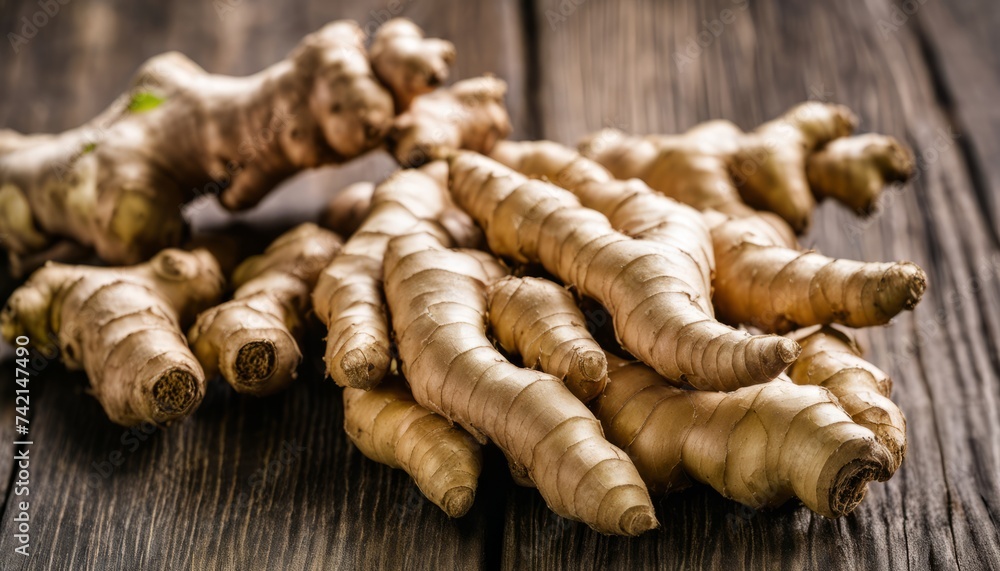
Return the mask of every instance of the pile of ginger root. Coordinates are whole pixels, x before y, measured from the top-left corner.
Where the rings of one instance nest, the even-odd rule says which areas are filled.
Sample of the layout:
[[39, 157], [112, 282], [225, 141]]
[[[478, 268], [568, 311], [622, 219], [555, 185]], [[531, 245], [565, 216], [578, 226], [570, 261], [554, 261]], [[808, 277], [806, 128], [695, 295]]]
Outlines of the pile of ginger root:
[[[918, 303], [926, 287], [926, 274], [913, 263], [834, 260], [798, 244], [819, 200], [831, 197], [864, 216], [885, 186], [913, 175], [911, 151], [890, 136], [853, 133], [858, 119], [842, 105], [808, 101], [748, 133], [726, 121], [706, 122], [682, 134], [634, 136], [608, 129], [588, 136], [577, 149], [549, 141], [510, 142], [503, 81], [489, 75], [445, 85], [456, 53], [449, 41], [428, 38], [408, 20], [395, 19], [367, 39], [354, 22], [337, 21], [306, 37], [287, 59], [249, 78], [212, 76], [177, 52], [158, 56], [142, 66], [129, 90], [89, 125], [51, 136], [0, 131], [0, 234], [15, 271], [45, 262], [5, 303], [0, 330], [7, 342], [23, 336], [55, 343], [67, 368], [86, 370], [92, 393], [114, 423], [170, 425], [193, 413], [216, 376], [240, 392], [264, 398], [291, 385], [301, 369], [306, 338], [322, 328], [328, 398], [343, 398], [346, 434], [366, 457], [409, 473], [425, 496], [453, 518], [463, 516], [473, 504], [485, 445], [500, 448], [517, 483], [536, 488], [552, 511], [606, 534], [637, 536], [659, 525], [650, 496], [701, 484], [753, 509], [776, 506], [794, 498], [829, 519], [847, 515], [861, 503], [870, 482], [890, 479], [906, 455], [905, 416], [890, 399], [891, 378], [863, 357], [851, 329], [883, 325]], [[232, 211], [252, 207], [283, 180], [304, 169], [342, 163], [382, 147], [404, 167], [377, 183], [358, 183], [333, 198], [325, 212], [283, 234], [249, 259], [230, 243], [189, 236], [179, 207], [209, 188]], [[105, 267], [58, 263], [67, 246], [95, 252]], [[603, 331], [581, 311], [582, 302], [601, 307], [613, 331]], [[264, 128], [274, 132], [265, 148], [244, 148], [239, 141]]]

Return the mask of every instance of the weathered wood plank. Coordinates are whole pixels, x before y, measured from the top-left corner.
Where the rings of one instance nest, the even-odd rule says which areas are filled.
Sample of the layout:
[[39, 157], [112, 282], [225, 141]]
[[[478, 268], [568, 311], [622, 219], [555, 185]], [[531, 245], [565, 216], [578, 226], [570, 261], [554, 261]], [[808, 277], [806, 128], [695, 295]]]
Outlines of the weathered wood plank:
[[[609, 125], [636, 132], [677, 132], [709, 118], [729, 118], [747, 129], [805, 99], [825, 98], [847, 104], [862, 116], [862, 130], [882, 131], [908, 140], [920, 157], [920, 177], [906, 188], [888, 193], [884, 211], [864, 222], [832, 204], [823, 206], [808, 241], [832, 255], [872, 260], [911, 259], [928, 269], [931, 290], [915, 313], [899, 317], [893, 326], [862, 332], [870, 357], [896, 379], [895, 397], [909, 417], [910, 452], [900, 472], [887, 484], [871, 486], [867, 499], [855, 514], [838, 521], [826, 520], [794, 506], [769, 513], [747, 511], [706, 491], [693, 491], [663, 500], [658, 513], [664, 528], [634, 541], [602, 537], [576, 524], [563, 524], [549, 517], [535, 494], [516, 492], [508, 505], [503, 568], [763, 568], [987, 568], [1000, 562], [1000, 541], [996, 524], [1000, 501], [1000, 424], [997, 417], [1000, 377], [997, 357], [998, 253], [967, 172], [961, 146], [950, 136], [947, 116], [935, 100], [932, 77], [912, 29], [884, 37], [877, 22], [890, 16], [889, 6], [879, 3], [706, 2], [697, 3], [634, 1], [611, 3], [566, 3], [553, 0], [539, 3], [535, 16], [539, 31], [541, 127], [545, 136], [571, 144], [587, 132]], [[970, 286], [982, 263], [986, 267], [974, 290]]]
[[171, 429], [130, 432], [105, 420], [97, 403], [83, 392], [84, 377], [50, 369], [41, 375], [47, 386], [45, 398], [34, 407], [32, 455], [32, 558], [26, 559], [13, 553], [11, 511], [7, 511], [0, 540], [0, 566], [6, 569], [63, 568], [85, 569], [126, 568], [367, 568], [408, 566], [431, 569], [473, 565], [482, 557], [486, 513], [481, 501], [466, 519], [453, 522], [426, 500], [403, 472], [389, 470], [364, 458], [343, 436], [339, 393], [311, 369], [288, 393], [266, 400], [236, 397], [217, 383], [193, 418]]
[[1000, 166], [995, 158], [1000, 152], [1000, 107], [996, 104], [1000, 91], [1000, 39], [995, 32], [1000, 26], [1000, 12], [993, 3], [974, 0], [955, 2], [929, 2], [925, 0], [897, 4], [882, 27], [886, 34], [897, 33], [900, 28], [909, 28], [921, 38], [936, 73], [941, 99], [952, 115], [957, 130], [963, 134], [963, 143], [979, 201], [989, 214], [995, 236], [1000, 235]]
[[[479, 500], [469, 516], [452, 522], [422, 497], [407, 476], [366, 460], [343, 435], [340, 392], [321, 376], [317, 363], [307, 363], [299, 382], [286, 394], [264, 400], [239, 397], [217, 383], [195, 416], [167, 430], [135, 435], [109, 423], [97, 403], [85, 393], [86, 379], [54, 365], [39, 375], [47, 393], [34, 403], [33, 434], [33, 558], [13, 555], [11, 511], [6, 509], [0, 527], [0, 568], [113, 568], [477, 568], [497, 556], [501, 506], [508, 480], [484, 477]], [[518, 3], [404, 2], [264, 2], [260, 0], [181, 1], [168, 3], [113, 1], [66, 3], [17, 54], [0, 56], [0, 125], [30, 132], [63, 130], [88, 120], [119, 93], [135, 69], [148, 57], [172, 49], [181, 50], [212, 73], [250, 74], [283, 57], [303, 35], [336, 18], [353, 18], [365, 26], [395, 15], [409, 16], [431, 34], [454, 40], [460, 54], [454, 78], [492, 71], [509, 82], [508, 102], [518, 118], [527, 101]], [[313, 218], [334, 189], [357, 180], [382, 178], [396, 167], [383, 152], [349, 165], [302, 174], [274, 193], [259, 208], [235, 218], [256, 225], [296, 222]], [[38, 3], [0, 0], [0, 31], [16, 31], [22, 17], [32, 18]], [[190, 206], [196, 228], [214, 227], [229, 218], [213, 203]], [[0, 438], [8, 442], [12, 426], [6, 396], [0, 399]], [[0, 460], [0, 493], [5, 491], [10, 472], [9, 457]]]

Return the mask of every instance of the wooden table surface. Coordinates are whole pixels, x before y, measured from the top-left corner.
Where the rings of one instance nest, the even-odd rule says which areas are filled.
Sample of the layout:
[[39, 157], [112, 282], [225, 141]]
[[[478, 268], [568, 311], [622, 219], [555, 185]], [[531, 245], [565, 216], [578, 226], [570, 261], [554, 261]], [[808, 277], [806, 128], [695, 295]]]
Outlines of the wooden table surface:
[[[97, 402], [86, 394], [86, 379], [50, 362], [31, 384], [31, 558], [14, 554], [11, 453], [0, 454], [0, 569], [213, 568], [249, 569], [352, 568], [466, 569], [748, 568], [973, 569], [1000, 568], [1000, 356], [1000, 160], [1000, 9], [995, 2], [934, 0], [823, 2], [716, 0], [704, 2], [557, 0], [535, 2], [232, 0], [49, 0], [59, 11], [46, 17], [37, 0], [0, 0], [0, 32], [21, 34], [26, 20], [46, 21], [17, 52], [0, 45], [0, 125], [27, 131], [58, 131], [86, 121], [119, 93], [141, 61], [165, 50], [182, 50], [211, 72], [249, 74], [285, 56], [303, 34], [342, 16], [368, 24], [398, 12], [458, 46], [457, 78], [491, 71], [509, 82], [508, 103], [519, 138], [549, 138], [571, 144], [587, 132], [609, 125], [635, 132], [675, 132], [711, 118], [728, 118], [748, 129], [805, 99], [823, 99], [847, 104], [861, 116], [861, 130], [885, 132], [908, 141], [920, 158], [917, 180], [887, 193], [883, 210], [863, 221], [833, 204], [824, 204], [806, 241], [830, 255], [872, 260], [912, 259], [928, 271], [930, 288], [918, 310], [860, 335], [871, 359], [893, 375], [896, 399], [909, 417], [909, 457], [890, 483], [872, 485], [864, 503], [850, 516], [832, 522], [793, 504], [771, 512], [752, 512], [701, 488], [656, 501], [662, 528], [637, 539], [609, 538], [551, 514], [535, 491], [513, 486], [501, 457], [490, 455], [473, 512], [461, 520], [450, 520], [422, 497], [407, 476], [364, 459], [343, 434], [339, 391], [322, 377], [316, 357], [305, 363], [302, 378], [287, 393], [264, 400], [238, 396], [216, 382], [195, 416], [166, 430], [134, 435], [107, 421]], [[349, 181], [381, 178], [394, 167], [385, 155], [374, 155], [347, 167], [303, 174], [244, 217], [255, 222], [309, 220], [326, 197]], [[14, 440], [12, 365], [0, 372], [0, 443]], [[215, 205], [201, 202], [190, 211], [201, 228], [224, 218]], [[0, 293], [5, 299], [14, 283], [5, 276]]]

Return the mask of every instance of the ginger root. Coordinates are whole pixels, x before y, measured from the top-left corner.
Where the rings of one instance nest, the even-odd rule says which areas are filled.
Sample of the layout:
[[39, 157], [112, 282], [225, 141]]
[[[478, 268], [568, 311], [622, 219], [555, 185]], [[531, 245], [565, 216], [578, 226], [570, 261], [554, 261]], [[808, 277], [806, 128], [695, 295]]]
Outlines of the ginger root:
[[[210, 75], [186, 57], [174, 52], [158, 56], [145, 63], [136, 75], [128, 92], [91, 123], [58, 135], [22, 135], [8, 131], [0, 132], [0, 233], [11, 255], [20, 257], [48, 247], [57, 236], [95, 248], [101, 258], [112, 263], [136, 263], [181, 240], [185, 228], [180, 206], [201, 195], [216, 194], [227, 209], [240, 210], [256, 205], [274, 186], [302, 169], [348, 161], [380, 145], [394, 118], [393, 97], [373, 74], [363, 45], [364, 35], [354, 22], [339, 20], [304, 38], [289, 58], [257, 74], [240, 78]], [[395, 59], [379, 65], [382, 76], [391, 76]], [[413, 66], [413, 56], [400, 61]]]
[[884, 325], [903, 310], [914, 309], [926, 289], [926, 275], [920, 267], [910, 262], [872, 263], [829, 258], [818, 253], [800, 251], [775, 232], [773, 224], [756, 217], [726, 219], [711, 214], [713, 220], [712, 235], [716, 256], [715, 290], [713, 300], [720, 319], [731, 324], [748, 324], [769, 332], [783, 333], [804, 326], [837, 323], [854, 327]]
[[487, 286], [506, 272], [486, 254], [449, 250], [443, 246], [444, 232], [430, 228], [425, 232], [416, 232], [391, 239], [385, 261], [386, 293], [399, 346], [403, 373], [410, 383], [416, 402], [465, 428], [483, 443], [487, 437], [502, 449], [516, 471], [522, 471], [536, 486], [552, 510], [563, 516], [584, 522], [601, 532], [635, 536], [657, 526], [649, 496], [637, 472], [625, 454], [605, 440], [598, 422], [586, 407], [570, 393], [561, 380], [549, 374], [516, 367], [499, 354], [486, 336]]
[[346, 433], [363, 454], [374, 461], [406, 471], [414, 480], [423, 494], [453, 518], [464, 516], [472, 506], [481, 468], [480, 446], [467, 432], [451, 425], [448, 421], [415, 402], [404, 381], [397, 377], [390, 377], [378, 386], [368, 391], [347, 387], [343, 394]]
[[409, 20], [397, 18], [384, 23], [377, 31], [369, 51], [373, 71], [384, 84], [388, 86], [394, 95], [397, 111], [402, 112], [409, 108], [412, 101], [415, 97], [431, 91], [445, 82], [456, 55], [454, 45], [446, 40], [425, 38], [422, 30]]
[[232, 281], [236, 289], [232, 300], [201, 313], [188, 335], [190, 345], [209, 377], [219, 374], [238, 392], [260, 396], [271, 394], [285, 388], [296, 376], [301, 357], [298, 343], [310, 305], [310, 294], [319, 275], [340, 249], [341, 241], [336, 235], [313, 224], [306, 223], [286, 232], [271, 244], [264, 253], [246, 260], [235, 270]]
[[632, 137], [612, 129], [603, 130], [586, 138], [579, 147], [584, 155], [604, 165], [619, 179], [640, 178], [654, 189], [700, 210], [714, 209], [734, 217], [752, 216], [757, 208], [777, 213], [799, 234], [809, 227], [816, 197], [832, 196], [853, 208], [870, 203], [887, 181], [903, 179], [912, 171], [912, 158], [902, 145], [890, 137], [848, 137], [858, 121], [847, 108], [839, 105], [810, 102], [796, 106], [780, 117], [762, 125], [750, 133], [744, 133], [729, 121], [711, 121], [697, 126], [682, 135]]
[[358, 229], [370, 212], [375, 186], [372, 182], [359, 182], [348, 186], [342, 189], [330, 199], [320, 216], [319, 225], [332, 231], [343, 237], [349, 237]]
[[0, 316], [0, 333], [9, 342], [22, 335], [59, 344], [62, 362], [70, 369], [86, 371], [93, 394], [113, 422], [128, 426], [146, 422], [165, 424], [190, 414], [202, 400], [205, 390], [205, 373], [188, 346], [182, 329], [197, 313], [215, 302], [221, 294], [223, 279], [215, 258], [205, 250], [190, 252], [169, 249], [161, 252], [145, 264], [124, 268], [100, 268], [49, 263], [12, 294]]
[[506, 82], [488, 75], [460, 81], [449, 87], [415, 98], [409, 110], [397, 117], [387, 138], [388, 147], [399, 163], [404, 166], [419, 166], [433, 160], [445, 158], [448, 152], [458, 149], [467, 149], [488, 155], [496, 142], [510, 135], [511, 125], [503, 100], [507, 87]]
[[[341, 251], [322, 272], [312, 296], [316, 314], [328, 329], [325, 359], [328, 375], [340, 386], [368, 389], [378, 384], [387, 372], [391, 361], [389, 325], [384, 306], [382, 277], [384, 256], [388, 242], [392, 237], [404, 234], [421, 219], [438, 220], [449, 215], [462, 239], [476, 236], [469, 228], [473, 223], [453, 206], [444, 185], [444, 163], [433, 163], [416, 170], [406, 170], [395, 173], [377, 186], [374, 192], [370, 213], [362, 225], [345, 244]], [[463, 217], [468, 221], [463, 224], [459, 221]]]
[[904, 414], [889, 398], [893, 384], [887, 374], [861, 357], [861, 351], [854, 339], [844, 332], [832, 327], [823, 327], [814, 332], [796, 336], [803, 349], [798, 360], [790, 367], [788, 375], [796, 384], [821, 386], [831, 391], [842, 407], [856, 423], [871, 430], [882, 445], [889, 451], [892, 461], [888, 468], [890, 475], [900, 466], [906, 451], [906, 422]]
[[[799, 252], [793, 231], [784, 221], [754, 210], [741, 202], [733, 187], [720, 179], [711, 184], [703, 180], [706, 189], [726, 189], [724, 194], [714, 196], [730, 202], [691, 202], [705, 209], [705, 219], [711, 228], [711, 242], [715, 254], [715, 290], [711, 297], [721, 320], [730, 324], [750, 324], [767, 332], [782, 333], [805, 325], [839, 323], [855, 327], [885, 324], [904, 309], [912, 309], [921, 300], [927, 277], [919, 267], [909, 262], [880, 264], [831, 259], [814, 252]], [[685, 221], [700, 218], [689, 213], [681, 213], [651, 194], [641, 181], [607, 181], [609, 174], [600, 167], [553, 143], [502, 143], [493, 154], [526, 173], [544, 175], [572, 190], [585, 205], [607, 214], [616, 229], [634, 236], [672, 244], [682, 253], [694, 250], [691, 245], [700, 243], [687, 222], [687, 234], [677, 234], [685, 229]], [[906, 154], [890, 137], [873, 136], [878, 143], [866, 144], [860, 154], [837, 148], [855, 149], [854, 141], [863, 137], [838, 139], [829, 145], [835, 152], [823, 159], [827, 173], [865, 172], [881, 185], [888, 175], [876, 168], [888, 148]], [[723, 122], [710, 122], [692, 131], [691, 141], [713, 132], [716, 147], [747, 138], [732, 127], [728, 137], [720, 135], [727, 130]], [[667, 162], [688, 160], [692, 168], [704, 163], [678, 151], [663, 151], [655, 168], [666, 169]], [[623, 161], [641, 158], [643, 145], [638, 150], [616, 156]], [[697, 285], [693, 268], [677, 277], [684, 277], [683, 283]], [[670, 179], [670, 183], [698, 195], [697, 186], [686, 187], [683, 180]], [[689, 294], [707, 296], [711, 289], [689, 287]], [[769, 138], [780, 127], [770, 124], [762, 128]], [[701, 269], [711, 257], [694, 258]], [[667, 170], [658, 170], [656, 177], [667, 180]], [[799, 177], [788, 177], [796, 182], [787, 187], [800, 188]], [[595, 151], [601, 141], [593, 138], [589, 145]], [[690, 144], [689, 135], [672, 138]], [[839, 124], [833, 118], [819, 124]], [[847, 141], [851, 143], [834, 147], [834, 142]], [[663, 235], [663, 229], [671, 231], [675, 236]]]
[[911, 151], [894, 138], [877, 134], [865, 134], [857, 136], [836, 139], [807, 158], [806, 171], [809, 184], [817, 198], [832, 197], [858, 213], [866, 214], [872, 211], [884, 187], [890, 182], [904, 182], [912, 176], [915, 166], [914, 158]]
[[607, 366], [603, 351], [588, 331], [584, 317], [572, 296], [565, 288], [545, 279], [528, 277], [523, 278], [507, 277], [493, 283], [488, 290], [488, 318], [498, 343], [507, 353], [520, 355], [525, 365], [563, 379], [570, 391], [583, 402], [587, 402], [602, 392], [607, 381]]
[[789, 223], [796, 232], [804, 232], [810, 225], [815, 202], [805, 174], [807, 157], [811, 153], [834, 139], [850, 135], [858, 122], [852, 112], [842, 105], [808, 102], [796, 106], [777, 119], [768, 122], [742, 137], [737, 148], [729, 157], [730, 168], [743, 198], [752, 207], [773, 212]]
[[675, 265], [657, 242], [633, 239], [613, 230], [607, 218], [594, 210], [583, 208], [571, 193], [553, 185], [524, 177], [491, 159], [468, 152], [457, 152], [451, 157], [450, 186], [455, 199], [483, 227], [491, 251], [520, 263], [539, 262], [551, 274], [604, 305], [612, 316], [618, 339], [627, 350], [669, 378], [703, 389], [728, 390], [773, 379], [795, 359], [799, 350], [798, 345], [778, 336], [752, 336], [715, 321], [673, 276]]
[[891, 472], [892, 458], [870, 430], [853, 422], [831, 393], [819, 387], [795, 385], [786, 378], [726, 393], [677, 389], [642, 363], [629, 363], [608, 355], [610, 381], [604, 393], [591, 404], [610, 441], [624, 448], [653, 493], [677, 491], [696, 481], [710, 485], [722, 495], [753, 508], [777, 506], [796, 496], [811, 510], [833, 519], [851, 512], [863, 498], [870, 480], [885, 480]]
[[614, 229], [633, 238], [657, 242], [661, 247], [661, 253], [673, 263], [671, 274], [677, 281], [677, 287], [685, 290], [691, 300], [710, 316], [714, 313], [711, 303], [711, 277], [715, 264], [708, 227], [697, 210], [656, 192], [637, 179], [622, 181], [614, 179], [607, 169], [570, 148], [551, 141], [519, 142], [501, 141], [490, 156], [503, 164], [528, 176], [541, 177], [573, 193], [584, 207], [595, 210], [606, 216]]

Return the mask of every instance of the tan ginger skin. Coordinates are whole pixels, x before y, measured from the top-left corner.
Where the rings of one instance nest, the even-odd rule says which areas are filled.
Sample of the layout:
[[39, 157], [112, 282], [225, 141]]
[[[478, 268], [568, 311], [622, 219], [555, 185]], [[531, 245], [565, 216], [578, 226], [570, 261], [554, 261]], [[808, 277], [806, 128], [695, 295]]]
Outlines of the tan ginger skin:
[[503, 100], [508, 85], [501, 80], [488, 75], [460, 81], [449, 87], [415, 98], [410, 109], [397, 117], [388, 136], [387, 145], [400, 164], [406, 166], [419, 166], [430, 161], [444, 158], [453, 149], [467, 149], [488, 155], [498, 141], [507, 137], [511, 131], [510, 122]]
[[[350, 160], [380, 145], [394, 118], [393, 96], [375, 77], [363, 45], [364, 35], [353, 21], [337, 21], [306, 37], [288, 58], [255, 75], [237, 78], [209, 74], [183, 55], [173, 52], [158, 56], [145, 63], [133, 79], [131, 89], [91, 123], [58, 135], [22, 135], [9, 131], [0, 131], [0, 235], [4, 235], [4, 247], [14, 256], [24, 256], [51, 246], [56, 238], [66, 238], [91, 247], [108, 263], [125, 264], [143, 261], [163, 247], [178, 244], [185, 229], [180, 206], [202, 194], [217, 194], [225, 207], [236, 211], [256, 205], [274, 186], [300, 170]], [[384, 54], [385, 60], [413, 63], [415, 54], [410, 46], [404, 59]], [[379, 69], [386, 78], [394, 74], [388, 62]], [[427, 57], [440, 58], [435, 49]]]
[[892, 387], [892, 381], [885, 372], [861, 357], [861, 351], [856, 342], [849, 334], [832, 327], [824, 327], [812, 332], [802, 332], [796, 336], [803, 349], [799, 359], [789, 368], [788, 375], [795, 383], [805, 385], [817, 385], [828, 389], [838, 400], [841, 406], [856, 423], [871, 430], [890, 454], [892, 462], [888, 466], [891, 475], [900, 466], [906, 451], [906, 422], [904, 414], [889, 398]]
[[[368, 182], [359, 182], [345, 187], [329, 200], [320, 217], [320, 225], [333, 231], [342, 236], [349, 237], [354, 234], [367, 218], [372, 208], [372, 202], [376, 185]], [[446, 197], [450, 204], [441, 212], [438, 220], [461, 247], [479, 247], [483, 242], [482, 232], [476, 224], [466, 213], [450, 202], [450, 197]], [[442, 160], [435, 166], [425, 165], [424, 172], [434, 178], [442, 189], [447, 186], [447, 164]]]
[[537, 262], [564, 283], [605, 305], [613, 319], [616, 335], [625, 348], [669, 378], [703, 389], [728, 390], [773, 379], [798, 356], [798, 345], [776, 336], [753, 336], [715, 321], [672, 277], [674, 265], [656, 242], [633, 239], [613, 230], [607, 218], [594, 210], [583, 208], [571, 193], [548, 183], [529, 179], [486, 157], [467, 152], [456, 152], [451, 156], [450, 186], [457, 203], [483, 226], [491, 251], [520, 263]]
[[460, 425], [483, 442], [489, 437], [505, 454], [516, 472], [524, 473], [534, 483], [552, 510], [563, 516], [584, 522], [601, 532], [634, 536], [657, 526], [649, 496], [634, 466], [624, 453], [606, 441], [594, 416], [555, 376], [511, 365], [494, 347], [486, 335], [487, 285], [505, 273], [489, 255], [480, 252], [450, 250], [441, 245], [447, 238], [441, 230], [430, 229], [391, 239], [385, 261], [386, 296], [389, 302], [404, 374], [418, 403]]
[[573, 193], [584, 207], [593, 209], [606, 216], [614, 229], [631, 237], [656, 242], [661, 245], [661, 253], [671, 261], [678, 288], [685, 290], [692, 302], [712, 316], [711, 293], [711, 279], [715, 262], [708, 228], [698, 210], [655, 192], [638, 179], [623, 181], [614, 179], [607, 169], [570, 148], [551, 141], [517, 142], [501, 141], [490, 156], [501, 163], [530, 177], [541, 177]]
[[805, 231], [810, 223], [816, 197], [833, 196], [853, 208], [871, 200], [843, 198], [856, 193], [855, 184], [865, 188], [864, 197], [879, 191], [887, 181], [906, 179], [912, 169], [912, 155], [892, 138], [884, 137], [875, 142], [868, 136], [849, 138], [858, 120], [846, 107], [810, 101], [797, 106], [778, 118], [762, 125], [752, 132], [744, 133], [729, 121], [710, 121], [697, 126], [682, 135], [653, 135], [637, 138], [614, 130], [605, 130], [591, 135], [581, 143], [581, 153], [605, 166], [619, 179], [640, 178], [654, 189], [700, 210], [714, 209], [734, 217], [752, 216], [757, 208], [777, 213], [797, 232]]
[[414, 480], [423, 494], [453, 518], [464, 516], [472, 506], [482, 465], [480, 446], [467, 432], [418, 404], [401, 378], [394, 375], [369, 391], [347, 388], [343, 391], [345, 430], [352, 441], [365, 456], [375, 461], [407, 472]]
[[322, 272], [312, 295], [316, 314], [328, 329], [325, 359], [328, 374], [338, 385], [367, 389], [377, 385], [387, 372], [391, 361], [389, 326], [384, 304], [382, 276], [383, 260], [388, 242], [392, 237], [404, 234], [419, 220], [449, 220], [459, 242], [478, 239], [473, 222], [453, 205], [445, 187], [446, 167], [443, 163], [431, 163], [419, 169], [397, 172], [378, 185], [374, 192], [369, 215], [332, 261]]
[[[903, 310], [912, 309], [920, 301], [926, 285], [926, 275], [911, 262], [871, 263], [832, 259], [813, 252], [800, 252], [791, 228], [781, 220], [759, 215], [728, 217], [710, 209], [702, 215], [650, 190], [641, 180], [615, 181], [607, 170], [570, 149], [549, 141], [499, 143], [492, 155], [505, 164], [528, 175], [545, 177], [573, 192], [584, 206], [603, 212], [616, 229], [631, 236], [660, 242], [673, 248], [674, 276], [685, 285], [689, 296], [704, 307], [711, 298], [720, 319], [729, 324], [748, 324], [772, 333], [783, 333], [800, 326], [835, 323], [856, 327], [885, 324]], [[861, 170], [855, 158], [847, 156], [838, 172]], [[714, 295], [708, 280], [714, 268]], [[833, 157], [824, 159], [833, 171]]]
[[519, 278], [510, 276], [494, 282], [488, 290], [488, 315], [491, 328], [497, 342], [507, 353], [520, 355], [525, 366], [540, 370], [562, 379], [573, 394], [583, 402], [588, 402], [603, 391], [607, 381], [607, 366], [603, 351], [587, 329], [586, 320], [573, 297], [565, 288], [546, 279], [530, 277]]
[[188, 415], [197, 407], [205, 393], [205, 376], [201, 366], [189, 348], [182, 330], [202, 310], [214, 303], [222, 293], [223, 279], [215, 258], [205, 250], [190, 252], [168, 249], [141, 265], [123, 268], [100, 268], [50, 263], [34, 273], [28, 281], [11, 295], [0, 317], [0, 333], [10, 342], [22, 334], [36, 340], [51, 339], [58, 343], [62, 362], [70, 369], [84, 369], [89, 377], [92, 392], [112, 421], [127, 426], [148, 422], [165, 424]]
[[728, 323], [751, 325], [767, 332], [783, 333], [804, 326], [835, 323], [855, 327], [883, 325], [904, 310], [914, 309], [926, 290], [926, 275], [920, 267], [910, 262], [873, 263], [830, 258], [813, 251], [799, 251], [794, 241], [775, 232], [773, 224], [758, 217], [726, 218], [715, 213], [707, 216], [712, 222], [712, 237], [716, 255], [716, 273], [713, 299], [719, 318]]
[[609, 382], [606, 391], [591, 404], [610, 441], [623, 446], [653, 493], [666, 493], [687, 487], [694, 481], [710, 485], [722, 495], [753, 508], [775, 507], [794, 497], [819, 514], [833, 519], [849, 513], [862, 501], [869, 481], [888, 479], [893, 460], [871, 431], [853, 422], [830, 392], [820, 387], [795, 385], [784, 377], [770, 383], [741, 388], [733, 392], [689, 391], [670, 386], [668, 382], [642, 363], [630, 363], [609, 355]]
[[232, 281], [235, 288], [233, 299], [201, 313], [188, 335], [190, 344], [208, 376], [220, 375], [239, 392], [259, 396], [272, 394], [285, 388], [295, 377], [302, 358], [299, 345], [308, 312], [311, 308], [310, 295], [319, 275], [340, 249], [341, 241], [336, 235], [313, 224], [303, 224], [287, 232], [274, 241], [263, 254], [247, 259], [235, 270]]
[[319, 225], [332, 231], [345, 238], [349, 237], [357, 230], [367, 217], [372, 205], [375, 184], [370, 182], [357, 182], [339, 190], [329, 201], [320, 215]]
[[883, 188], [891, 182], [905, 182], [914, 173], [915, 165], [913, 154], [897, 140], [888, 136], [870, 133], [856, 136], [836, 139], [807, 158], [806, 171], [809, 184], [816, 196], [822, 198], [831, 197], [858, 213], [867, 214], [873, 210]]
[[454, 45], [446, 40], [425, 38], [422, 30], [407, 19], [398, 18], [389, 21], [378, 29], [369, 51], [372, 69], [382, 82], [389, 87], [394, 96], [397, 111], [402, 112], [408, 109], [415, 97], [431, 91], [445, 82], [456, 56]]

